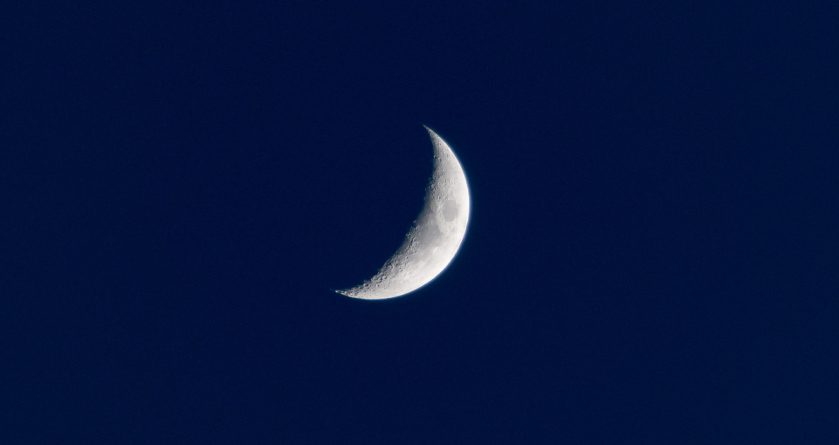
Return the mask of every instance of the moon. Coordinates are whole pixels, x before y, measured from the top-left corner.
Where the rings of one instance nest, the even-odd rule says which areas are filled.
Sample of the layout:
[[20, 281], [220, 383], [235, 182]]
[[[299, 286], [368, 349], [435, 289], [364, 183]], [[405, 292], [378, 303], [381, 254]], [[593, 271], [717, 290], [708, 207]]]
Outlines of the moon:
[[402, 245], [375, 275], [358, 286], [335, 292], [349, 297], [370, 300], [390, 299], [413, 292], [436, 278], [453, 260], [465, 236], [470, 214], [470, 198], [466, 177], [460, 163], [447, 143], [426, 126], [434, 149], [434, 169], [426, 190], [423, 208], [407, 234]]

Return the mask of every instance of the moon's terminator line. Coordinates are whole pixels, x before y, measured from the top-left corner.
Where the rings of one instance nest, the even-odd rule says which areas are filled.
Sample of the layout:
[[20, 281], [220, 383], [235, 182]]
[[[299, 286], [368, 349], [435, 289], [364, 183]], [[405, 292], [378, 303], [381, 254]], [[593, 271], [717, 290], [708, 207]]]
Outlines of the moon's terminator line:
[[399, 249], [372, 278], [353, 288], [335, 291], [346, 296], [361, 299], [385, 299], [401, 296], [416, 290], [431, 281], [445, 269], [458, 251], [466, 232], [470, 210], [470, 198], [465, 175], [459, 162], [450, 147], [431, 129], [426, 127], [434, 148], [434, 170], [426, 190], [424, 206]]

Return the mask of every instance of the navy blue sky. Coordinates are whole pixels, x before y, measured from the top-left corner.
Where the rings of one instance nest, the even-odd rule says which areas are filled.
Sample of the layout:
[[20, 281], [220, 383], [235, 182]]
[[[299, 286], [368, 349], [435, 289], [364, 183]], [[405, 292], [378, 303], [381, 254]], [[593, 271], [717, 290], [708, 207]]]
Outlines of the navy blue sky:
[[[838, 439], [834, 356], [837, 348], [837, 100], [836, 9], [700, 2], [687, 8], [664, 2], [616, 6], [587, 2], [541, 5], [404, 4], [372, 7], [288, 2], [124, 4], [77, 2], [64, 5], [0, 5], [0, 328], [0, 400], [3, 442], [162, 443], [834, 443]], [[421, 206], [433, 154], [423, 123], [448, 140], [467, 172], [473, 204], [471, 225], [459, 254], [441, 277], [409, 296], [385, 302], [355, 301], [330, 292], [367, 279], [396, 250]]]

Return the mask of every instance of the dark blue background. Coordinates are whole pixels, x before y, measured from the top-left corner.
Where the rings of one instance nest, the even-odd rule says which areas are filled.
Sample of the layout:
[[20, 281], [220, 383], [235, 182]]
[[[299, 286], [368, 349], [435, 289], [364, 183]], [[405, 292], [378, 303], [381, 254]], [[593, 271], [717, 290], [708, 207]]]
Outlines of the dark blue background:
[[[837, 202], [838, 10], [811, 6], [699, 2], [695, 4], [566, 2], [555, 6], [409, 3], [356, 5], [274, 2], [103, 2], [4, 2], [0, 10], [0, 436], [6, 443], [354, 443], [835, 443], [839, 439]], [[469, 231], [457, 257], [442, 276], [410, 296], [382, 302], [353, 301], [330, 291], [361, 283], [395, 251], [421, 207], [433, 153], [422, 123], [434, 129], [454, 148], [468, 176], [473, 204]]]

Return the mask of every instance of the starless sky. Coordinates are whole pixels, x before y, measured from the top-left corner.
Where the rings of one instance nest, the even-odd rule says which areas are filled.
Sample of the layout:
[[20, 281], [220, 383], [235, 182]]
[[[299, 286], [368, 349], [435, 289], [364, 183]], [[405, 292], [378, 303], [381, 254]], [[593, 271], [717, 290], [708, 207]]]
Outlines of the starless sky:
[[[781, 6], [728, 1], [689, 4], [574, 2], [534, 5], [300, 2], [116, 2], [3, 2], [0, 11], [0, 397], [2, 443], [265, 443], [836, 443], [837, 268], [837, 62], [836, 7], [792, 4]], [[469, 230], [456, 258], [441, 276], [414, 294], [383, 302], [358, 301], [333, 293], [371, 276], [397, 248], [421, 209], [433, 155], [423, 124], [433, 128], [455, 150], [469, 181], [472, 205]]]

